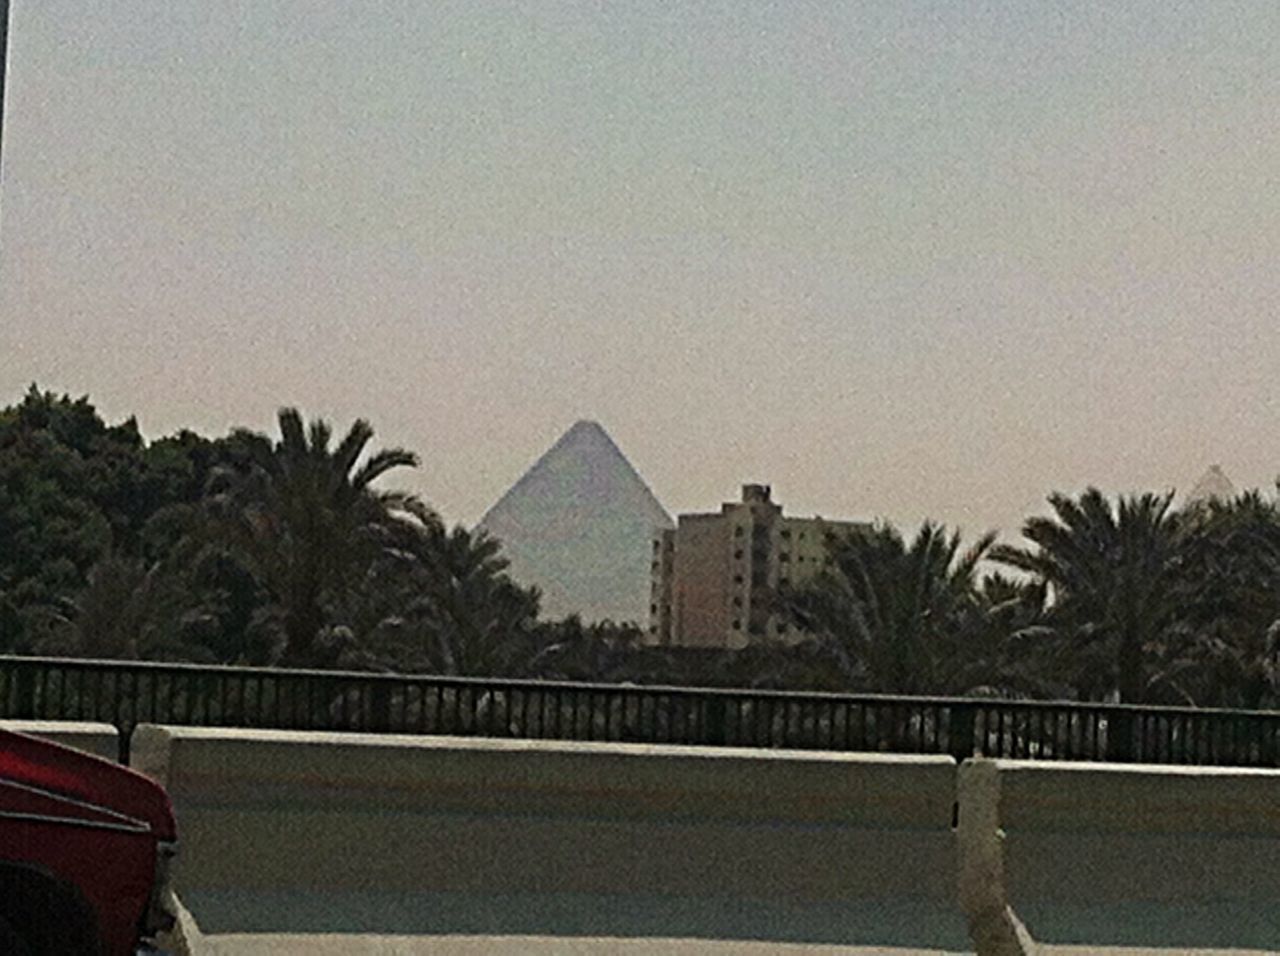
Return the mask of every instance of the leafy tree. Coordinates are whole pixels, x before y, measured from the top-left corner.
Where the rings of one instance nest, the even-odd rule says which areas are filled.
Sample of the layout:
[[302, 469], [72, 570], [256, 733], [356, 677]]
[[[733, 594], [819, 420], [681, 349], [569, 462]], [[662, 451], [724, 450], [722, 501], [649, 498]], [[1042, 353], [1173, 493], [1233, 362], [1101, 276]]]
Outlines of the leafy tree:
[[536, 589], [525, 589], [510, 579], [496, 539], [458, 526], [448, 531], [433, 512], [415, 501], [406, 506], [411, 515], [397, 530], [394, 546], [369, 576], [347, 617], [361, 638], [366, 664], [394, 669], [469, 675], [524, 673], [534, 652], [539, 595]]
[[75, 597], [40, 606], [32, 611], [30, 619], [35, 638], [32, 649], [37, 653], [88, 658], [153, 658], [164, 655], [167, 646], [172, 644], [181, 606], [181, 596], [162, 573], [159, 564], [149, 564], [137, 558], [108, 555], [90, 569], [87, 586]]
[[1028, 546], [1001, 545], [992, 550], [991, 558], [1028, 574], [1047, 589], [1050, 598], [1044, 635], [1053, 645], [1050, 658], [1073, 672], [1065, 676], [1081, 699], [1099, 699], [1115, 694], [1123, 702], [1148, 702], [1168, 682], [1166, 641], [1180, 610], [1178, 583], [1185, 553], [1185, 523], [1171, 507], [1171, 494], [1122, 496], [1114, 506], [1099, 490], [1090, 488], [1077, 498], [1055, 493], [1049, 497], [1054, 516], [1028, 518], [1021, 530]]
[[960, 657], [959, 678], [954, 685], [973, 695], [1011, 697], [1061, 697], [1065, 695], [1065, 685], [1053, 676], [1060, 671], [1042, 652], [1052, 647], [1045, 642], [1046, 588], [1041, 582], [1020, 580], [998, 573], [984, 575], [976, 591], [973, 612], [966, 616], [964, 653]]
[[[725, 687], [743, 687], [784, 690], [848, 691], [850, 683], [843, 656], [834, 651], [831, 642], [819, 639], [808, 638], [795, 642], [776, 640], [754, 641], [739, 649], [728, 651], [697, 650], [701, 657], [686, 661], [685, 671], [694, 678], [692, 682]], [[684, 651], [673, 649], [677, 661], [687, 656]]]
[[427, 571], [425, 594], [428, 600], [430, 627], [434, 633], [442, 666], [449, 673], [481, 673], [498, 667], [511, 672], [511, 652], [519, 653], [520, 639], [530, 633], [538, 614], [538, 593], [520, 588], [506, 574], [507, 561], [500, 557], [500, 542], [482, 533], [474, 535], [459, 525], [447, 533], [440, 527], [427, 527], [425, 545], [418, 555]]
[[110, 510], [112, 495], [104, 491], [101, 470], [95, 467], [95, 456], [110, 456], [122, 473], [131, 470], [124, 464], [137, 450], [129, 426], [108, 430], [86, 398], [77, 400], [41, 392], [33, 385], [20, 404], [0, 411], [0, 565], [0, 602], [7, 610], [0, 618], [0, 645], [17, 650], [30, 650], [38, 617], [44, 619], [47, 610], [68, 600], [86, 586], [89, 569], [112, 549], [116, 536], [127, 537], [128, 517]]
[[1212, 706], [1255, 708], [1276, 705], [1280, 658], [1280, 515], [1275, 502], [1253, 491], [1226, 502], [1214, 499], [1192, 506], [1184, 516], [1188, 534], [1178, 592], [1181, 609], [1178, 624], [1168, 642], [1177, 667], [1169, 667], [1169, 682], [1183, 701]]
[[995, 538], [988, 533], [962, 553], [960, 536], [935, 523], [925, 521], [910, 544], [889, 524], [855, 531], [828, 543], [831, 562], [818, 575], [782, 596], [782, 607], [795, 625], [827, 642], [848, 685], [866, 691], [908, 694], [967, 690], [965, 630], [976, 612], [975, 581], [978, 566]]
[[527, 664], [529, 675], [552, 680], [651, 683], [670, 681], [674, 668], [674, 656], [665, 650], [645, 645], [643, 632], [636, 625], [615, 623], [609, 620], [587, 624], [576, 614], [558, 621], [544, 622], [538, 629], [538, 651]]
[[402, 493], [375, 490], [372, 483], [395, 468], [417, 466], [417, 456], [402, 449], [379, 450], [363, 457], [374, 432], [367, 422], [358, 419], [333, 448], [330, 425], [318, 419], [305, 426], [297, 409], [285, 408], [279, 414], [280, 441], [242, 432], [234, 435], [240, 460], [213, 473], [203, 512], [202, 537], [223, 549], [247, 568], [279, 609], [282, 633], [280, 664], [298, 666], [317, 664], [317, 639], [327, 622], [327, 609], [340, 601], [392, 545], [397, 524], [410, 499]]

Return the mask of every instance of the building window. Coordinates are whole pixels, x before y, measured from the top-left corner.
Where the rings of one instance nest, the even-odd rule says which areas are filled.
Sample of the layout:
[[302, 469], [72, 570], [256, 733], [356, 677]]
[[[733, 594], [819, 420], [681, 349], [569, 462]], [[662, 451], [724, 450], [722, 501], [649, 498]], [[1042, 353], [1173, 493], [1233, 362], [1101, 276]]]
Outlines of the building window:
[[799, 539], [804, 541], [805, 537], [805, 533], [806, 532], [802, 531], [799, 534]]
[[785, 586], [789, 584], [789, 578], [785, 576], [781, 576], [779, 580], [780, 585]]
[[734, 558], [740, 560], [743, 558], [744, 553], [742, 549], [737, 549], [734, 553]]
[[744, 534], [744, 530], [743, 526], [736, 526], [734, 531], [735, 537], [742, 537]]
[[780, 532], [780, 537], [784, 539], [791, 539], [791, 531], [788, 529], [782, 529]]
[[742, 574], [735, 574], [733, 577], [733, 582], [736, 584], [742, 584], [744, 579]]
[[784, 634], [788, 632], [788, 625], [784, 622], [780, 622], [777, 626], [777, 632], [780, 634]]
[[734, 630], [741, 630], [741, 621], [736, 619], [732, 622], [732, 626]]
[[650, 613], [656, 616], [658, 609], [657, 603], [651, 604]]
[[653, 550], [658, 551], [660, 547], [661, 542], [656, 539], [653, 542]]
[[741, 607], [743, 602], [741, 597], [735, 596], [732, 600], [733, 605], [736, 607]]
[[781, 552], [779, 556], [779, 562], [786, 563], [790, 561], [790, 556], [788, 552]]

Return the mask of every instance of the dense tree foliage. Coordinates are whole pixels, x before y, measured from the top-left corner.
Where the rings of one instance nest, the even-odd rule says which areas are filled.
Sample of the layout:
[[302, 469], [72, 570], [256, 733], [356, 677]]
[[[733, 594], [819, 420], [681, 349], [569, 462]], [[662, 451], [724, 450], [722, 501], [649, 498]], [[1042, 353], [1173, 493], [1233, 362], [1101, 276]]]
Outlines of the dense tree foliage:
[[448, 533], [431, 509], [407, 495], [375, 488], [375, 481], [394, 469], [417, 465], [416, 455], [400, 449], [369, 451], [373, 430], [359, 420], [336, 442], [325, 421], [306, 422], [293, 408], [280, 411], [278, 440], [241, 430], [214, 441], [186, 432], [147, 445], [132, 421], [108, 428], [87, 400], [42, 393], [33, 386], [22, 402], [0, 414], [0, 651], [304, 666], [402, 667], [467, 673], [479, 671], [509, 636], [534, 629], [539, 596], [507, 578], [496, 542], [474, 538], [462, 528]]
[[804, 639], [759, 641], [737, 652], [653, 647], [634, 622], [541, 621], [538, 593], [509, 578], [499, 542], [462, 527], [448, 527], [426, 502], [382, 487], [379, 479], [419, 464], [408, 450], [374, 450], [372, 427], [358, 420], [337, 439], [328, 424], [284, 408], [275, 438], [239, 429], [213, 440], [188, 431], [147, 443], [132, 420], [108, 426], [87, 399], [43, 393], [33, 385], [20, 402], [0, 411], [0, 653], [28, 653], [605, 681], [908, 693], [1048, 697], [1254, 708], [1275, 707], [1280, 686], [1280, 508], [1258, 492], [1176, 508], [1171, 495], [1050, 494], [1047, 514], [1026, 519], [1020, 544], [997, 544], [989, 534], [964, 547], [960, 534], [928, 521], [910, 538], [884, 523], [830, 539], [828, 560], [816, 576], [778, 594], [776, 609]]
[[1004, 546], [993, 551], [993, 558], [1027, 573], [1048, 586], [1054, 598], [1046, 616], [1045, 642], [1060, 645], [1053, 659], [1074, 672], [1068, 677], [1079, 697], [1093, 700], [1113, 692], [1124, 703], [1148, 702], [1168, 677], [1169, 648], [1166, 643], [1184, 606], [1178, 587], [1186, 535], [1182, 516], [1171, 508], [1171, 495], [1144, 495], [1120, 498], [1115, 507], [1099, 490], [1090, 488], [1078, 498], [1055, 494], [1049, 498], [1055, 516], [1029, 518], [1022, 529], [1029, 546]]
[[830, 561], [819, 574], [782, 598], [785, 609], [797, 627], [826, 641], [848, 683], [873, 692], [923, 693], [941, 690], [966, 691], [968, 655], [965, 642], [978, 615], [977, 566], [995, 539], [990, 534], [961, 554], [960, 536], [927, 521], [909, 543], [890, 525], [855, 531], [828, 543]]

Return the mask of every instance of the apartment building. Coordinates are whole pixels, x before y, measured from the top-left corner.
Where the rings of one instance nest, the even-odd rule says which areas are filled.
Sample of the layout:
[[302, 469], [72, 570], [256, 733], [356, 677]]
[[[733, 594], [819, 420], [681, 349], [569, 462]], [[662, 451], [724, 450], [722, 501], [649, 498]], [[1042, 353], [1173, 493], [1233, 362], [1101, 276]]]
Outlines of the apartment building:
[[799, 583], [818, 572], [825, 563], [827, 538], [866, 525], [858, 522], [784, 516], [768, 485], [744, 484], [740, 501], [724, 503], [718, 513], [680, 515], [676, 527], [659, 532], [652, 544], [649, 640], [654, 644], [706, 648], [740, 648], [755, 640], [794, 640], [802, 636], [790, 631], [786, 622], [773, 612], [774, 596], [779, 586]]

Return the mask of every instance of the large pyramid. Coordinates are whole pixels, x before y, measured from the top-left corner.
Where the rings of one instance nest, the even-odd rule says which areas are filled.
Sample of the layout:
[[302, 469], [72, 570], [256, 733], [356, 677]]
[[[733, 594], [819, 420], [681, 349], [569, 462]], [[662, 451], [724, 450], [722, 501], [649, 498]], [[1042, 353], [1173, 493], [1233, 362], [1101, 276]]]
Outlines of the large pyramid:
[[552, 619], [577, 613], [586, 621], [632, 621], [644, 627], [649, 614], [651, 543], [656, 529], [673, 527], [670, 517], [602, 427], [593, 421], [577, 421], [482, 518], [478, 527], [501, 540], [514, 579], [542, 590], [542, 615]]
[[1189, 505], [1205, 503], [1210, 501], [1229, 502], [1236, 496], [1236, 488], [1220, 466], [1214, 463], [1206, 472], [1188, 494], [1185, 503]]

